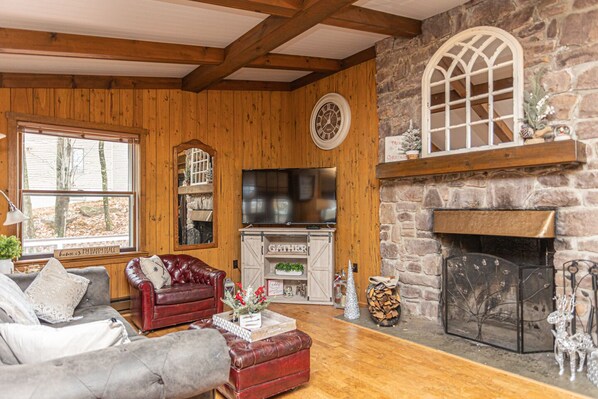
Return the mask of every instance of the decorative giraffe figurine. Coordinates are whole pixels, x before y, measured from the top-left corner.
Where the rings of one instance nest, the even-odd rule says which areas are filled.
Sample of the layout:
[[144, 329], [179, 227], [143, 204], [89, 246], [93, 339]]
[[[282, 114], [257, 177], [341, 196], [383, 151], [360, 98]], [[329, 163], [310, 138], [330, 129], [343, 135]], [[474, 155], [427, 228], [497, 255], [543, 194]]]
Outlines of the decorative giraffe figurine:
[[576, 377], [576, 356], [579, 356], [580, 360], [578, 372], [582, 372], [587, 353], [593, 346], [593, 342], [590, 335], [582, 331], [570, 336], [567, 330], [568, 325], [573, 318], [573, 313], [575, 310], [575, 296], [571, 295], [568, 300], [566, 295], [561, 298], [556, 298], [557, 310], [551, 313], [547, 319], [548, 323], [555, 325], [555, 331], [552, 331], [555, 338], [555, 347], [554, 345], [555, 358], [560, 368], [559, 375], [563, 375], [564, 371], [564, 355], [568, 354], [570, 361], [571, 374], [570, 381], [574, 381]]

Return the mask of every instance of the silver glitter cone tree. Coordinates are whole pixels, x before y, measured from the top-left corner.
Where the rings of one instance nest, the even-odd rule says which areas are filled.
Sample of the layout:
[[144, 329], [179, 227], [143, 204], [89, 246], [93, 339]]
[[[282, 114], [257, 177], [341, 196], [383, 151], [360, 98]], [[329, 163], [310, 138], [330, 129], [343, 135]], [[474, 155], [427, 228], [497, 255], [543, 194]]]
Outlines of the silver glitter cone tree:
[[344, 312], [344, 317], [349, 320], [354, 320], [360, 318], [360, 311], [357, 296], [353, 274], [353, 270], [351, 261], [349, 260], [347, 275], [346, 302]]

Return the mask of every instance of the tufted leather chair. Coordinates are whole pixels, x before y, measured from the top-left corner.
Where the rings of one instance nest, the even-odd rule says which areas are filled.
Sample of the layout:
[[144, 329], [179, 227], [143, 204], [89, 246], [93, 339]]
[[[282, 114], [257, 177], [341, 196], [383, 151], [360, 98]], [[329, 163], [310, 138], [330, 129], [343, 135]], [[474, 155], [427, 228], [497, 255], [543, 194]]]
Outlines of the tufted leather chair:
[[151, 282], [141, 270], [139, 258], [132, 259], [127, 265], [125, 271], [130, 287], [132, 314], [132, 321], [144, 332], [206, 318], [223, 311], [223, 304], [220, 300], [223, 295], [223, 281], [227, 273], [223, 271], [212, 268], [197, 258], [187, 255], [158, 255], [162, 260], [172, 279], [172, 286], [156, 290]]

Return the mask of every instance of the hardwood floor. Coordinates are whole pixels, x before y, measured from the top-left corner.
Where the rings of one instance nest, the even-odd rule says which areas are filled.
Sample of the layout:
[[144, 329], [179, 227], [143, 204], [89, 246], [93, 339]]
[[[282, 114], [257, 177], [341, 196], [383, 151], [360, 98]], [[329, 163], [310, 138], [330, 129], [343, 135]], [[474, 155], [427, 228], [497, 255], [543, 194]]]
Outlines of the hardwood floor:
[[[377, 398], [460, 398], [581, 398], [581, 396], [442, 352], [347, 323], [333, 318], [342, 312], [329, 306], [273, 304], [270, 309], [297, 319], [298, 328], [309, 334], [313, 340], [311, 352], [311, 380], [309, 384], [277, 397], [292, 399], [332, 398], [336, 399]], [[149, 336], [160, 336], [170, 332], [185, 329], [185, 325], [155, 332]]]

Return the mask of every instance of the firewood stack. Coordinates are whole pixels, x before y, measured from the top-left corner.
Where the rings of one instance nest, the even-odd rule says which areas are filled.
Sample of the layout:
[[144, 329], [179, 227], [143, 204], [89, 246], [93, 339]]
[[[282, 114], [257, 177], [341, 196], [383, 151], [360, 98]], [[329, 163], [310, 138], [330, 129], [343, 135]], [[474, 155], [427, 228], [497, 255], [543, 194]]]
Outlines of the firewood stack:
[[[368, 309], [373, 320], [380, 326], [393, 326], [397, 324], [399, 320], [401, 312], [399, 291], [396, 278], [372, 277], [369, 285], [366, 291], [368, 305]], [[382, 279], [386, 279], [384, 282]]]

